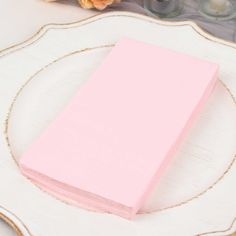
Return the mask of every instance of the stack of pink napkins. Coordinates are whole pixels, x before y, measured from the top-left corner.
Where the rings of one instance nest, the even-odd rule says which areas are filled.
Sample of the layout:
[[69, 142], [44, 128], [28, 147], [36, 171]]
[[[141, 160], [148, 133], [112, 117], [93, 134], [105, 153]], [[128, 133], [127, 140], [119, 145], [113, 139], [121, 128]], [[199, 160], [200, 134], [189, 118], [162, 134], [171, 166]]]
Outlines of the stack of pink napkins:
[[159, 177], [199, 110], [213, 89], [217, 76], [218, 68], [216, 64], [190, 56], [156, 46], [125, 38], [119, 41], [93, 75], [79, 90], [64, 110], [32, 144], [20, 160], [20, 166], [23, 173], [49, 191], [81, 205], [116, 214], [129, 219], [134, 217], [157, 182]]

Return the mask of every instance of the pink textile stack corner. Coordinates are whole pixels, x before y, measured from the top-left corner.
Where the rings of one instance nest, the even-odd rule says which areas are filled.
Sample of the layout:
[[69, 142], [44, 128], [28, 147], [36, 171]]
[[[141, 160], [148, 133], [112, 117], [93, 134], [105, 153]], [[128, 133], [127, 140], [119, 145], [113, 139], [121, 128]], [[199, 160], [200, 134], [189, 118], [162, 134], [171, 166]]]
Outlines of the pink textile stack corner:
[[200, 109], [212, 91], [217, 80], [218, 68], [216, 64], [154, 45], [149, 44], [130, 39], [124, 38], [117, 43], [101, 65], [80, 89], [61, 113], [26, 151], [20, 160], [21, 169], [24, 174], [47, 189], [74, 201], [96, 209], [116, 214], [125, 218], [132, 219], [140, 208], [158, 180], [160, 175]]

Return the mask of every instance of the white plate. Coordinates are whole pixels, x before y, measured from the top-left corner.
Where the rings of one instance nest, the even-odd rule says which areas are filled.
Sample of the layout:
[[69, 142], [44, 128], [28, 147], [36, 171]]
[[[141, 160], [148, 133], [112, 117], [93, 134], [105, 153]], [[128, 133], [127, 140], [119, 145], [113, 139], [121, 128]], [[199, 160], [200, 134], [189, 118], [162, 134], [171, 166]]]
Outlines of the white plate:
[[[234, 158], [234, 143], [236, 135], [236, 129], [232, 129], [232, 124], [236, 119], [236, 112], [235, 105], [228, 91], [220, 84], [218, 84], [213, 94], [196, 121], [185, 140], [162, 177], [151, 196], [141, 210], [141, 212], [149, 212], [175, 206], [194, 198], [206, 190], [219, 179], [222, 174], [230, 165]], [[41, 133], [63, 108], [70, 98], [79, 88], [82, 82], [86, 80], [90, 75], [104, 59], [111, 49], [111, 47], [106, 48], [99, 48], [70, 55], [50, 65], [33, 78], [21, 92], [16, 101], [12, 110], [8, 124], [8, 133], [9, 141], [14, 157], [18, 160], [21, 155], [37, 136]]]
[[[227, 191], [223, 188], [216, 191], [232, 169], [235, 151], [236, 126], [235, 122], [236, 114], [235, 104], [229, 92], [222, 84], [218, 84], [214, 92], [182, 144], [152, 195], [143, 207], [142, 212], [156, 211], [156, 213], [139, 215], [133, 223], [112, 215], [91, 212], [67, 205], [44, 193], [23, 177], [13, 165], [10, 154], [5, 150], [6, 158], [0, 175], [5, 179], [5, 185], [13, 180], [15, 184], [13, 188], [6, 187], [3, 195], [0, 199], [22, 217], [26, 219], [29, 227], [35, 235], [65, 235], [65, 229], [73, 235], [94, 235], [96, 230], [102, 235], [158, 235], [193, 235], [216, 228], [219, 224], [219, 220], [224, 229], [232, 221], [234, 204], [227, 208], [230, 196], [220, 196]], [[163, 46], [217, 62], [221, 65], [220, 79], [224, 81], [233, 93], [235, 86], [232, 80], [236, 73], [233, 60], [235, 53], [235, 49], [207, 40], [198, 34], [186, 23], [164, 23], [131, 13], [110, 13], [79, 23], [66, 26], [56, 26], [56, 28], [67, 28], [63, 30], [49, 30], [40, 40], [36, 40], [41, 34], [35, 36], [32, 42], [26, 42], [29, 46], [3, 57], [0, 61], [0, 75], [11, 79], [8, 85], [11, 91], [5, 99], [9, 107], [12, 102], [12, 96], [23, 86], [14, 102], [8, 123], [7, 137], [13, 154], [17, 159], [29, 144], [56, 115], [79, 88], [82, 81], [88, 78], [90, 73], [96, 68], [109, 51], [110, 47], [88, 50], [64, 57], [66, 55], [85, 48], [91, 48], [115, 43], [122, 36], [127, 36]], [[11, 197], [6, 198], [11, 191], [19, 191], [18, 200], [22, 202], [22, 206], [17, 205]], [[43, 226], [38, 230], [31, 218], [37, 219]], [[225, 219], [219, 219], [218, 213], [223, 214]], [[235, 191], [227, 190], [233, 196]], [[49, 222], [57, 227], [49, 227]], [[187, 223], [180, 227], [181, 222]], [[93, 221], [93, 228], [89, 227]], [[31, 212], [32, 207], [36, 210]], [[64, 220], [70, 218], [69, 222]], [[32, 77], [39, 70], [38, 74]]]

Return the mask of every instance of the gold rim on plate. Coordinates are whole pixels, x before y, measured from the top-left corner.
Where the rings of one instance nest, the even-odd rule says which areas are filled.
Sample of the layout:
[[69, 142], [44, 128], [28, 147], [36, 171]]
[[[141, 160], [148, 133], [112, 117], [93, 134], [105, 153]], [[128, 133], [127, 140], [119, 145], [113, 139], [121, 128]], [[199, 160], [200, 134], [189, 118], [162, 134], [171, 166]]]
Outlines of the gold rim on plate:
[[[112, 13], [99, 14], [85, 19], [70, 23], [58, 24], [53, 23], [47, 24], [43, 26], [32, 36], [26, 40], [22, 42], [9, 47], [2, 50], [0, 50], [0, 58], [16, 51], [24, 48], [32, 44], [37, 41], [45, 35], [48, 30], [57, 28], [61, 29], [65, 29], [82, 26], [105, 18], [112, 17], [128, 17], [135, 18], [141, 20], [145, 20], [151, 23], [168, 26], [190, 26], [197, 33], [206, 39], [220, 44], [231, 47], [236, 49], [236, 44], [232, 42], [220, 39], [211, 35], [198, 26], [195, 22], [191, 21], [180, 21], [174, 22], [158, 20], [150, 17], [135, 13], [125, 12], [116, 12]], [[15, 102], [17, 98], [20, 94], [24, 88], [35, 76], [47, 67], [52, 64], [59, 60], [76, 53], [87, 51], [96, 48], [87, 48], [81, 50], [70, 53], [64, 56], [57, 59], [45, 66], [28, 79], [24, 84], [18, 91], [11, 104], [8, 112], [5, 124], [5, 132], [4, 132], [7, 144], [8, 144], [11, 155], [16, 163], [18, 165], [15, 159], [10, 146], [8, 134], [8, 121]], [[224, 177], [229, 171], [234, 163], [236, 159], [236, 153], [233, 159], [227, 168], [217, 180], [205, 190], [196, 196], [193, 197], [188, 200], [170, 207], [163, 208], [157, 211], [161, 211], [180, 206], [189, 202], [201, 196], [216, 185], [220, 181], [224, 178]], [[224, 82], [220, 80], [225, 89], [227, 90], [230, 96], [233, 100], [234, 104], [236, 104], [236, 100], [233, 94]], [[213, 231], [205, 233], [198, 235], [205, 235], [219, 231]], [[113, 45], [104, 45], [100, 47], [110, 47]], [[228, 228], [225, 232], [231, 229], [231, 227]]]
[[[62, 60], [70, 56], [77, 54], [81, 54], [81, 53], [104, 48], [109, 48], [115, 46], [112, 44], [108, 45], [103, 45], [74, 51], [67, 54], [54, 60], [40, 69], [35, 73], [28, 79], [26, 81], [18, 91], [12, 102], [8, 112], [7, 117], [5, 124], [5, 135], [8, 147], [9, 147], [11, 154], [12, 157], [17, 165], [18, 165], [18, 163], [11, 147], [10, 139], [8, 134], [9, 126], [9, 120], [16, 101], [26, 86], [32, 81], [37, 78], [36, 76], [53, 64]], [[220, 181], [224, 176], [230, 169], [234, 162], [235, 162], [236, 156], [234, 156], [230, 163], [227, 167], [226, 169], [220, 177], [216, 179], [216, 181], [205, 189], [196, 195], [186, 200], [181, 202], [164, 208], [159, 209], [155, 209], [148, 211], [144, 211], [138, 213], [140, 214], [145, 214], [154, 212], [161, 211], [177, 207], [185, 204], [197, 198], [205, 193]], [[219, 80], [225, 89], [232, 100], [234, 104], [236, 104], [236, 100], [228, 87], [220, 80]], [[32, 181], [31, 181], [33, 184], [39, 187], [40, 186], [40, 189], [49, 194], [48, 192], [43, 189], [40, 185], [41, 184], [37, 184]], [[74, 205], [64, 201], [62, 201], [70, 205]], [[57, 197], [55, 197], [61, 201], [63, 200]]]
[[[24, 236], [24, 233], [22, 231], [14, 221], [5, 214], [4, 213], [0, 211], [0, 219], [1, 219], [12, 228], [15, 232], [17, 236]], [[0, 210], [1, 208], [8, 212], [20, 221], [22, 226], [24, 227], [29, 235], [32, 236], [31, 232], [30, 232], [26, 226], [16, 215], [5, 208], [1, 206], [0, 205]]]
[[[236, 217], [235, 217], [229, 226], [230, 227], [225, 228], [227, 229], [222, 230], [218, 230], [207, 232], [202, 233], [200, 234], [195, 235], [197, 236], [203, 236], [211, 234], [226, 233], [232, 229], [236, 221]], [[236, 231], [231, 234], [224, 235], [227, 236], [236, 236]]]

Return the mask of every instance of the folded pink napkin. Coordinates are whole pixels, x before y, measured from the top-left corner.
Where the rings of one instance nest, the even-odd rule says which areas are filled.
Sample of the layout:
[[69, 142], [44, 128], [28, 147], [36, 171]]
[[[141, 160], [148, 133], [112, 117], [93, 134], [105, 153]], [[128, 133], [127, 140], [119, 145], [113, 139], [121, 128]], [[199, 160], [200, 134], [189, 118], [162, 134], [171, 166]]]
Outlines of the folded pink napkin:
[[24, 174], [52, 191], [76, 202], [98, 209], [116, 214], [131, 219], [136, 214], [157, 181], [163, 169], [168, 162], [199, 109], [203, 104], [213, 88], [217, 78], [218, 66], [213, 63], [156, 46], [125, 38], [118, 42], [101, 65], [92, 76], [79, 90], [63, 111], [28, 149], [20, 160], [21, 169]]

